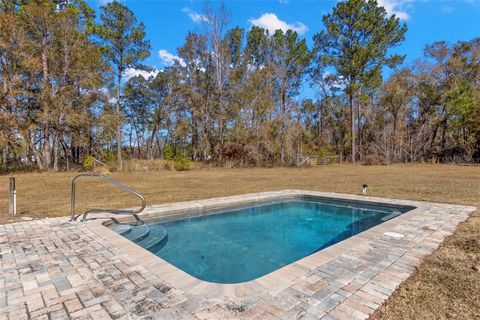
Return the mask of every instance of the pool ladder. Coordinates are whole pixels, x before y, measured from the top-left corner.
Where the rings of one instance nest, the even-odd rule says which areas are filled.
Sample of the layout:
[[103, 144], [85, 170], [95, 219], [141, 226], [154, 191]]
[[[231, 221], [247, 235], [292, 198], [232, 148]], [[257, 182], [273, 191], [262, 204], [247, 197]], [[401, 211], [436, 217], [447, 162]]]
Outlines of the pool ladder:
[[[146, 205], [146, 201], [143, 195], [137, 192], [114, 180], [109, 178], [105, 175], [93, 173], [87, 173], [83, 174], [80, 174], [74, 177], [72, 181], [71, 190], [71, 221], [75, 221], [81, 216], [83, 216], [82, 221], [86, 220], [87, 215], [94, 213], [101, 213], [124, 214], [131, 214], [138, 222], [142, 222], [141, 221], [137, 214], [141, 213], [145, 209]], [[76, 212], [76, 184], [77, 180], [82, 177], [97, 177], [102, 179], [107, 182], [120, 188], [141, 199], [142, 203], [141, 208], [136, 210], [106, 209], [97, 209], [97, 208], [86, 210], [85, 212], [78, 214]], [[111, 218], [114, 222], [118, 223], [117, 219]]]

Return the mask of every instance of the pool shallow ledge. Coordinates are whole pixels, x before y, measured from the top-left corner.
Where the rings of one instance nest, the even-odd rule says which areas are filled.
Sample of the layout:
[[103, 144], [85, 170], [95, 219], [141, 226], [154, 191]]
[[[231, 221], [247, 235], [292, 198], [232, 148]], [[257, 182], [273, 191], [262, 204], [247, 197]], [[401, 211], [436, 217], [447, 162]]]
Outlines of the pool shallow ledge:
[[[370, 241], [385, 238], [389, 241], [402, 241], [410, 238], [408, 227], [405, 223], [410, 219], [426, 213], [432, 213], [437, 208], [444, 210], [466, 210], [473, 211], [472, 207], [404, 200], [400, 200], [352, 195], [301, 190], [284, 190], [280, 191], [249, 194], [243, 195], [149, 206], [140, 218], [146, 221], [164, 219], [170, 219], [196, 216], [212, 210], [298, 197], [318, 197], [365, 202], [384, 205], [407, 206], [412, 209], [404, 213], [371, 228], [321, 250], [256, 279], [242, 283], [230, 284], [213, 283], [197, 279], [166, 261], [106, 227], [110, 222], [103, 222], [99, 220], [92, 220], [88, 222], [91, 229], [100, 237], [112, 244], [116, 248], [157, 276], [161, 280], [173, 287], [186, 293], [208, 297], [246, 297], [279, 292], [306, 278], [312, 271], [349, 251], [369, 247]], [[122, 222], [130, 222], [131, 218], [118, 219]]]

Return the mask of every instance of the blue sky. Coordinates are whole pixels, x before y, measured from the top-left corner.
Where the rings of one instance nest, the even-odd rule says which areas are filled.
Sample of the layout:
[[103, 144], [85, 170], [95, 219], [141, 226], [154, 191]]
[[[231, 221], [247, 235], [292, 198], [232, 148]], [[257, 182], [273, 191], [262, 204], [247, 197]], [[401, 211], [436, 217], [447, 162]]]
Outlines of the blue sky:
[[[461, 40], [469, 40], [480, 36], [480, 0], [378, 0], [384, 6], [389, 14], [395, 13], [403, 22], [407, 23], [408, 29], [405, 42], [394, 51], [407, 55], [407, 63], [419, 59], [426, 44], [441, 40], [453, 42]], [[126, 0], [120, 1], [133, 10], [138, 20], [145, 22], [147, 35], [152, 47], [152, 54], [144, 63], [155, 68], [160, 69], [171, 64], [176, 54], [176, 49], [184, 43], [185, 36], [188, 31], [199, 29], [201, 24], [204, 1]], [[331, 12], [337, 1], [333, 0], [302, 1], [288, 0], [264, 0], [260, 1], [246, 0], [241, 1], [225, 0], [225, 5], [231, 16], [230, 27], [239, 26], [248, 29], [255, 24], [265, 28], [278, 29], [292, 28], [300, 33], [311, 46], [313, 35], [323, 28], [322, 17], [325, 13]], [[99, 7], [110, 0], [88, 0], [89, 4], [99, 13]], [[210, 1], [213, 7], [218, 5], [220, 1]]]

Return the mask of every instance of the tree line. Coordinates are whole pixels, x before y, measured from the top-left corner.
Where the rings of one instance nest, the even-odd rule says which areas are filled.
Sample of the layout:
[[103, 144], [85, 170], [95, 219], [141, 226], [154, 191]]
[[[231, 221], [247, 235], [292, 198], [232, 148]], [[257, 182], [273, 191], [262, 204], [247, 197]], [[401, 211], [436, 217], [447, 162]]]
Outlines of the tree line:
[[[145, 27], [129, 8], [115, 1], [101, 7], [99, 18], [83, 0], [0, 0], [0, 151], [2, 171], [25, 167], [47, 170], [69, 170], [80, 166], [89, 155], [113, 163], [121, 171], [124, 157], [139, 159], [153, 159], [176, 156], [223, 165], [229, 163], [246, 166], [299, 165], [308, 157], [334, 155], [353, 162], [378, 163], [436, 161], [480, 162], [480, 38], [450, 43], [439, 41], [425, 46], [423, 57], [408, 65], [404, 63], [405, 56], [392, 53], [404, 40], [407, 26], [394, 16], [390, 16], [375, 0], [350, 0], [337, 3], [330, 13], [323, 16], [323, 29], [314, 35], [312, 48], [293, 30], [271, 32], [255, 26], [249, 29], [229, 26], [230, 13], [222, 5], [214, 9], [206, 2], [202, 29], [188, 32], [171, 65], [158, 71], [141, 63], [151, 54], [150, 42], [146, 40]], [[310, 87], [316, 98], [305, 98], [301, 91]], [[127, 77], [130, 72], [141, 70], [150, 76]], [[390, 70], [388, 78], [384, 79], [386, 69]]]

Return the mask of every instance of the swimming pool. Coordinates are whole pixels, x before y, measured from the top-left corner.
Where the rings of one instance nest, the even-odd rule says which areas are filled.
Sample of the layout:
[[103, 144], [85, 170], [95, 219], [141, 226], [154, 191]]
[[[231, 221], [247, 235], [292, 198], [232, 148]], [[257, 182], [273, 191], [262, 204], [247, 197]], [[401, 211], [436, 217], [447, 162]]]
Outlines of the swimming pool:
[[232, 284], [253, 280], [361, 232], [410, 210], [415, 207], [318, 197], [297, 197], [204, 212], [194, 216], [150, 222], [140, 226], [118, 225], [111, 226], [113, 230], [143, 247], [185, 272], [203, 281]]

